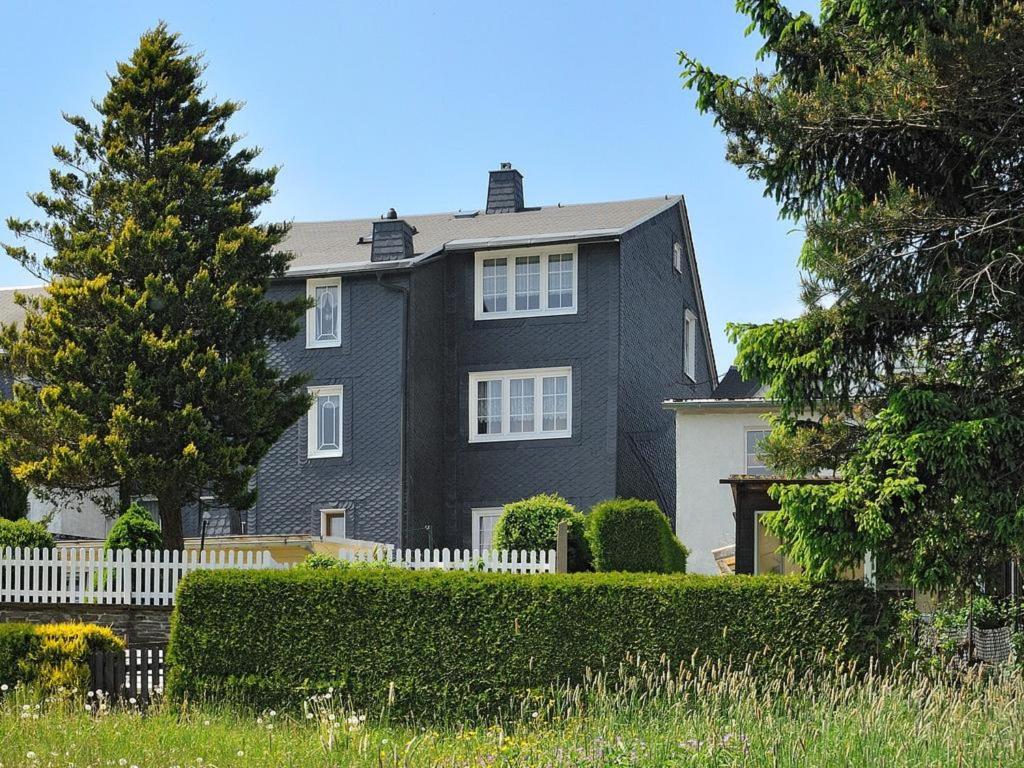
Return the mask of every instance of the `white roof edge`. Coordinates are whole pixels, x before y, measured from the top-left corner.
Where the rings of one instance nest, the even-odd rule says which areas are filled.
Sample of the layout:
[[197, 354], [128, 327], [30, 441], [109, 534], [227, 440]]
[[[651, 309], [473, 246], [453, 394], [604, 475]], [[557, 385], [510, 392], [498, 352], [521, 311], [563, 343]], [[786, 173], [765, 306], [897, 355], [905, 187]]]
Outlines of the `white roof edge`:
[[663, 401], [662, 407], [666, 409], [683, 410], [741, 410], [776, 409], [778, 405], [777, 401], [761, 398], [725, 399], [705, 398], [701, 399], [673, 400]]
[[631, 227], [624, 228], [585, 230], [538, 235], [520, 236], [507, 236], [453, 240], [444, 244], [443, 249], [456, 251], [519, 245], [537, 245], [564, 241], [579, 240], [603, 237], [615, 238], [620, 236]]

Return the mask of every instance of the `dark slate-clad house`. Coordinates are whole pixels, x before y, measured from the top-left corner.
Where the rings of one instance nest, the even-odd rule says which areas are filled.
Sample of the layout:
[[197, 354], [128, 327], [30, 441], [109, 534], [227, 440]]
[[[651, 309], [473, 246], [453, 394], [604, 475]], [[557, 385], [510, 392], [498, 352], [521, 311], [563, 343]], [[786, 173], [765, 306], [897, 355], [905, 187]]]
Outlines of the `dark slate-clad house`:
[[453, 213], [405, 216], [390, 210], [382, 218], [295, 224], [283, 246], [295, 255], [287, 276], [272, 287], [276, 297], [304, 294], [314, 300], [301, 334], [273, 349], [274, 362], [285, 371], [306, 371], [314, 403], [307, 416], [289, 429], [266, 456], [257, 473], [257, 505], [240, 515], [224, 514], [215, 531], [257, 534], [319, 534], [385, 542], [406, 547], [487, 547], [501, 505], [543, 491], [558, 492], [582, 510], [616, 495], [655, 499], [671, 518], [676, 507], [674, 422], [661, 403], [669, 399], [708, 397], [717, 379], [684, 201], [681, 196], [578, 205], [527, 206], [520, 172], [505, 164], [490, 173], [484, 208]]

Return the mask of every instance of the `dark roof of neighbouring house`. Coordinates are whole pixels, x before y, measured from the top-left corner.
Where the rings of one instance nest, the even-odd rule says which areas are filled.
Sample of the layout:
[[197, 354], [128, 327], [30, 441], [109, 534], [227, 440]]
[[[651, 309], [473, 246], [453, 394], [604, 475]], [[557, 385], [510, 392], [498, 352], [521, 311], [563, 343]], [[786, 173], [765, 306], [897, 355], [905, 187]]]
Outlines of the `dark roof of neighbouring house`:
[[[443, 249], [462, 250], [618, 236], [638, 224], [679, 203], [682, 196], [662, 196], [654, 198], [610, 202], [545, 206], [509, 213], [462, 212], [404, 216], [399, 211], [399, 217], [414, 227], [413, 248], [416, 257], [420, 258], [437, 253]], [[289, 271], [297, 273], [342, 267], [352, 269], [370, 265], [371, 237], [375, 218], [318, 222], [295, 222], [281, 247], [295, 254]]]
[[762, 397], [764, 388], [758, 380], [743, 378], [736, 366], [731, 366], [711, 394], [711, 399], [718, 400], [744, 400]]

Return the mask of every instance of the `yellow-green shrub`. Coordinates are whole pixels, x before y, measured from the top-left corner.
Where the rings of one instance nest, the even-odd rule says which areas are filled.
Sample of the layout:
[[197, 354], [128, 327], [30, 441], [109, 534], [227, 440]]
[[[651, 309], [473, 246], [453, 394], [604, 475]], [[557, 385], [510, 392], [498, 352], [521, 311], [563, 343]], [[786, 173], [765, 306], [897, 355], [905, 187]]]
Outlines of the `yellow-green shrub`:
[[85, 691], [88, 684], [90, 655], [96, 651], [117, 651], [125, 649], [124, 642], [108, 628], [84, 623], [44, 624], [43, 625], [11, 624], [0, 625], [0, 675], [8, 675], [12, 680], [0, 679], [0, 682], [11, 684], [17, 682], [34, 683], [45, 692], [70, 691]]

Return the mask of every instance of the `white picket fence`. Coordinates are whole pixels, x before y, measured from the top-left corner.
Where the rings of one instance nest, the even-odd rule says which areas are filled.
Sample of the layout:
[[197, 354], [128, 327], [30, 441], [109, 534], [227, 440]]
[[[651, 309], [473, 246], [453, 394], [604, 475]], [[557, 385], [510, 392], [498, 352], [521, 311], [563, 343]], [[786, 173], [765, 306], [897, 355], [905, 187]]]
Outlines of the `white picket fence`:
[[65, 603], [133, 605], [171, 605], [179, 582], [184, 575], [195, 570], [228, 568], [261, 569], [280, 567], [267, 552], [222, 550], [150, 551], [110, 550], [85, 547], [71, 547], [54, 549], [4, 549], [0, 554], [0, 603]]
[[[278, 569], [287, 567], [275, 561], [269, 552], [248, 550], [156, 551], [105, 550], [91, 547], [67, 547], [49, 550], [10, 548], [0, 551], [0, 603], [59, 603], [166, 606], [173, 604], [175, 591], [182, 577], [189, 572], [206, 569]], [[385, 562], [389, 565], [413, 570], [434, 569], [531, 574], [555, 572], [555, 551], [484, 550], [480, 551], [443, 549], [423, 550], [381, 548], [372, 550], [342, 550], [338, 557], [351, 562]]]
[[430, 550], [410, 549], [343, 551], [338, 556], [350, 562], [385, 562], [390, 565], [414, 570], [435, 569], [530, 574], [555, 572], [556, 550], [540, 551], [512, 550], [465, 550], [443, 548]]

